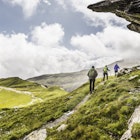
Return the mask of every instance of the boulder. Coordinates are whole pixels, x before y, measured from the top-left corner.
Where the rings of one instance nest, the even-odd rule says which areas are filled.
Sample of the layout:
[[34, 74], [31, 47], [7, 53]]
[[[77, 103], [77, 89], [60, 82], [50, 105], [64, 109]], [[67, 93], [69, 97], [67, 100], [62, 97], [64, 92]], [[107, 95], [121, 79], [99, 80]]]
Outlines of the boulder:
[[135, 75], [131, 77], [127, 80], [131, 81], [139, 77], [139, 75]]
[[63, 131], [66, 129], [67, 125], [66, 124], [62, 124], [61, 126], [57, 128], [57, 130], [58, 132]]
[[118, 73], [117, 75], [118, 77], [123, 75], [128, 74], [133, 71], [132, 70], [131, 68], [123, 68], [125, 69], [121, 69]]

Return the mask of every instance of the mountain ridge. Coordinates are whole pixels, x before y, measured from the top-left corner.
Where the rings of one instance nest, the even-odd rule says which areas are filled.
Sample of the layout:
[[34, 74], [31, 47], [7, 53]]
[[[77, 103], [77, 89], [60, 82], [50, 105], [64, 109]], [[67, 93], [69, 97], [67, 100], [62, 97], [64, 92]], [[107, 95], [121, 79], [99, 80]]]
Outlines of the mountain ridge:
[[[33, 77], [26, 80], [31, 81], [44, 85], [47, 85], [48, 87], [53, 86], [57, 86], [55, 85], [59, 86], [65, 90], [69, 92], [70, 92], [81, 86], [83, 84], [88, 81], [88, 79], [87, 74], [89, 69], [85, 69], [87, 70], [82, 70], [77, 72], [65, 73], [53, 74], [49, 74]], [[131, 67], [139, 64], [139, 60], [135, 60], [127, 59], [129, 60], [124, 59], [126, 60], [121, 60], [114, 62], [110, 64], [108, 64], [109, 70], [110, 68], [109, 75], [114, 75], [114, 68], [113, 68], [116, 63], [118, 63], [118, 65], [119, 65], [121, 69], [127, 67]], [[102, 71], [103, 67], [99, 68], [96, 68], [98, 72], [98, 77], [102, 77]]]

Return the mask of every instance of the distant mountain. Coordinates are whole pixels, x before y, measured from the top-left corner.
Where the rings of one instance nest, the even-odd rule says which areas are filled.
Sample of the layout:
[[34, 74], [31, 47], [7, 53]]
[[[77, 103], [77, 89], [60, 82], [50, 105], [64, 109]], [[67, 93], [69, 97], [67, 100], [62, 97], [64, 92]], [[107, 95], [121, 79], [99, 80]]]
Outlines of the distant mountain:
[[53, 86], [59, 86], [67, 91], [69, 91], [69, 92], [75, 89], [80, 86], [84, 83], [88, 81], [87, 75], [87, 71], [89, 70], [83, 70], [83, 71], [68, 73], [52, 74], [40, 75], [42, 76], [34, 77], [26, 80], [33, 81], [39, 83], [43, 85], [47, 85], [48, 87]]
[[[80, 71], [77, 72], [67, 73], [52, 74], [48, 74], [35, 77], [27, 79], [27, 80], [36, 82], [43, 85], [47, 85], [48, 87], [53, 86], [59, 86], [69, 92], [70, 92], [81, 86], [83, 84], [88, 81], [87, 72], [88, 74], [88, 69]], [[119, 63], [117, 64], [121, 67], [119, 68], [130, 67], [131, 67], [139, 64], [139, 60], [122, 60], [118, 61], [108, 65], [109, 69], [110, 69], [109, 74], [109, 75], [113, 75], [114, 73], [113, 68], [115, 64], [115, 63]], [[98, 73], [98, 77], [102, 77], [102, 69], [104, 68], [97, 68]]]

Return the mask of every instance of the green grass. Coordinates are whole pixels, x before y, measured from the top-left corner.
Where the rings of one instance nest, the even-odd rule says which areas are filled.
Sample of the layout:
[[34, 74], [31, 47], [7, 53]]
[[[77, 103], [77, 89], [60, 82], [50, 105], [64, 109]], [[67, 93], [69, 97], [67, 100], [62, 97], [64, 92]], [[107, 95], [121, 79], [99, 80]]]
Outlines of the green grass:
[[[140, 78], [140, 69], [131, 73], [118, 78], [114, 77], [109, 77], [109, 81], [102, 82], [102, 79], [97, 79], [96, 84], [96, 89], [95, 93], [91, 95], [90, 99], [74, 114], [67, 120], [67, 129], [61, 132], [57, 132], [57, 127], [52, 129], [47, 129], [48, 140], [107, 140], [119, 140], [121, 136], [127, 129], [127, 123], [136, 106], [140, 105], [140, 93], [129, 94], [129, 91], [134, 88], [140, 86], [139, 80]], [[27, 134], [36, 129], [39, 128], [44, 124], [50, 121], [53, 121], [61, 116], [66, 112], [72, 110], [89, 92], [89, 83], [84, 84], [79, 88], [68, 94], [63, 90], [58, 87], [44, 88], [39, 85], [35, 83], [30, 82], [29, 85], [25, 85], [27, 81], [22, 81], [12, 83], [11, 79], [7, 79], [10, 81], [4, 81], [3, 79], [0, 83], [1, 86], [5, 86], [20, 90], [21, 91], [27, 91], [32, 92], [34, 96], [43, 99], [43, 102], [37, 103], [33, 105], [22, 108], [4, 108], [0, 109], [0, 139], [4, 140], [19, 139], [23, 137]], [[133, 135], [134, 139], [137, 135], [137, 139], [140, 139], [138, 131], [139, 127], [138, 125], [133, 127]], [[139, 76], [130, 81], [128, 79], [135, 75]], [[11, 81], [11, 85], [7, 83]], [[14, 92], [10, 94], [15, 94]], [[8, 92], [7, 96], [9, 97]]]
[[[44, 101], [57, 98], [67, 94], [69, 93], [59, 87], [55, 87], [45, 88], [40, 85], [36, 83], [20, 79], [21, 78], [14, 77], [12, 78], [0, 79], [0, 87], [1, 85], [0, 92], [0, 108], [8, 108], [17, 107], [26, 106], [30, 104], [35, 97], [36, 99], [37, 100], [33, 103], [37, 103], [40, 102], [40, 98], [43, 102]], [[30, 95], [24, 93], [26, 92], [30, 92]], [[17, 92], [15, 91], [12, 90], [17, 90]], [[4, 86], [4, 90], [3, 88]], [[9, 89], [6, 89], [7, 88]]]
[[[140, 93], [129, 94], [129, 91], [137, 86], [140, 86], [138, 79], [140, 79], [140, 70], [133, 72], [129, 75], [127, 74], [121, 77], [116, 78], [116, 77], [109, 78], [109, 80], [104, 82], [101, 85], [98, 79], [96, 83], [97, 87], [96, 92], [92, 95], [89, 101], [85, 103], [85, 105], [80, 108], [78, 112], [77, 112], [69, 118], [67, 122], [66, 121], [67, 126], [66, 130], [65, 130], [61, 132], [56, 131], [57, 127], [53, 129], [47, 129], [48, 135], [48, 136], [47, 140], [66, 140], [64, 139], [71, 140], [119, 140], [122, 135], [127, 129], [127, 123], [136, 106], [140, 105]], [[128, 80], [130, 77], [135, 75], [139, 75], [139, 77], [131, 81]]]
[[140, 123], [135, 123], [132, 128], [132, 136], [135, 140], [139, 140], [140, 138]]
[[[72, 110], [85, 96], [89, 92], [87, 88], [88, 84], [86, 84], [84, 85], [78, 89], [68, 94], [62, 94], [62, 95], [58, 97], [54, 97], [51, 99], [47, 100], [47, 97], [44, 97], [46, 100], [44, 102], [33, 105], [28, 107], [12, 109], [5, 108], [0, 110], [0, 133], [0, 137], [2, 140], [17, 139], [21, 138], [25, 135], [34, 130], [40, 127], [44, 124], [50, 121], [52, 121], [61, 116], [66, 112]], [[56, 88], [51, 88], [46, 90], [56, 94], [58, 93], [59, 95], [61, 94], [55, 91]], [[56, 89], [60, 92], [59, 88]], [[43, 97], [42, 95], [39, 95], [39, 97], [41, 96]], [[36, 91], [34, 92], [37, 92], [37, 88]]]
[[1, 89], [0, 92], [0, 108], [11, 108], [16, 107], [20, 105], [24, 105], [23, 106], [31, 102], [32, 99], [31, 95], [24, 94], [20, 94], [12, 91], [4, 90], [6, 89]]
[[44, 88], [40, 87], [42, 88], [30, 89], [29, 91], [33, 93], [36, 97], [46, 100], [48, 100], [53, 99], [67, 94], [69, 93], [59, 87], [54, 87], [56, 86], [48, 88]]
[[0, 79], [0, 86], [10, 87], [15, 88], [19, 88], [17, 87], [21, 88], [22, 86], [22, 88], [26, 87], [30, 87], [31, 85], [31, 87], [36, 86], [34, 87], [39, 86], [41, 86], [39, 84], [35, 83], [25, 80], [23, 80], [17, 77], [12, 77], [8, 78], [4, 78]]

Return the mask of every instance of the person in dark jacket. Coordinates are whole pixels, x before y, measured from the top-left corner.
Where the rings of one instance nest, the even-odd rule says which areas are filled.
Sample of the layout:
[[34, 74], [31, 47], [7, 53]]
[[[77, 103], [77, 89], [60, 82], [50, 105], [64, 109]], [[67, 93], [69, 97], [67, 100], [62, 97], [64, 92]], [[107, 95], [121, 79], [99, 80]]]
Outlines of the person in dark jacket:
[[118, 64], [115, 64], [114, 68], [115, 76], [117, 76], [118, 70], [120, 67], [119, 68]]
[[91, 66], [93, 67], [89, 70], [87, 76], [88, 74], [90, 85], [90, 94], [92, 94], [93, 90], [94, 92], [95, 80], [98, 74], [94, 66]]

